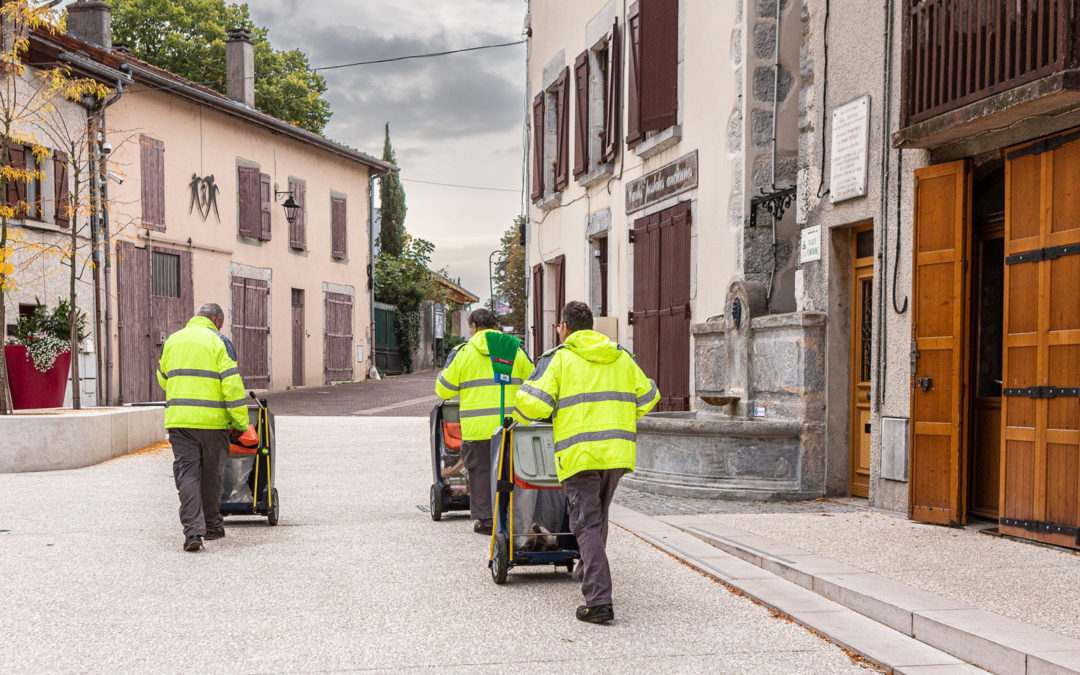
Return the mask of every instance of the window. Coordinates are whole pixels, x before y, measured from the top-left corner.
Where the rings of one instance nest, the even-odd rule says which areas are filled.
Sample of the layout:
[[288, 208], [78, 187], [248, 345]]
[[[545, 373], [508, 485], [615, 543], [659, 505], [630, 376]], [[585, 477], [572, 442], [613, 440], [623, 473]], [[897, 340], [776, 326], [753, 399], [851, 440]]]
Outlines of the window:
[[142, 134], [140, 142], [141, 190], [142, 224], [148, 229], [159, 231], [165, 231], [164, 143], [161, 141]]
[[574, 69], [574, 85], [576, 98], [575, 131], [575, 155], [574, 178], [583, 181], [591, 177], [601, 164], [612, 162], [617, 154], [621, 113], [620, 103], [621, 57], [619, 24], [616, 19], [607, 35], [599, 42], [576, 57]]
[[[27, 195], [27, 183], [20, 180], [6, 182], [6, 203], [15, 209], [15, 217], [20, 218], [26, 216], [26, 208], [25, 203]], [[6, 165], [21, 171], [27, 168], [26, 163], [27, 151], [22, 145], [8, 145], [6, 155]]]
[[[19, 303], [18, 308], [18, 314], [15, 316], [16, 322], [21, 319], [32, 317], [38, 306], [34, 304]], [[14, 334], [17, 328], [17, 323], [7, 324], [7, 334], [10, 336]]]
[[180, 256], [176, 254], [152, 251], [151, 290], [152, 295], [160, 297], [180, 298]]
[[566, 67], [553, 84], [534, 98], [533, 111], [533, 167], [532, 200], [541, 201], [547, 193], [546, 187], [550, 186], [553, 193], [562, 191], [569, 183], [569, 95], [570, 69]]
[[54, 215], [55, 224], [66, 228], [70, 222], [69, 188], [68, 177], [68, 158], [65, 153], [58, 151], [54, 153], [53, 162], [54, 190]]
[[636, 0], [630, 7], [627, 15], [629, 75], [627, 143], [632, 147], [642, 143], [647, 132], [661, 130], [676, 124], [678, 100], [678, 3], [671, 0]]
[[336, 260], [345, 260], [347, 257], [347, 225], [346, 202], [345, 198], [333, 197], [331, 200], [331, 232], [332, 244], [331, 248], [332, 258]]
[[271, 237], [271, 216], [273, 199], [270, 176], [259, 172], [258, 167], [238, 166], [238, 231], [240, 236], [263, 241], [269, 241]]
[[608, 263], [608, 239], [605, 235], [591, 240], [590, 281], [592, 310], [595, 316], [608, 316], [608, 279], [607, 275]]

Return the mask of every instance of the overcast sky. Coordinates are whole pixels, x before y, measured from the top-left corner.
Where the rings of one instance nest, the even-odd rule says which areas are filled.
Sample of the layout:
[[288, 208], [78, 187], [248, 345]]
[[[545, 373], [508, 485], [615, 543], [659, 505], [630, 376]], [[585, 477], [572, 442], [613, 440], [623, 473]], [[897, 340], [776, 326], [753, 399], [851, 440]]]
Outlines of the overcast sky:
[[[327, 71], [327, 97], [334, 111], [325, 135], [376, 156], [381, 156], [384, 122], [390, 122], [391, 135], [406, 194], [406, 230], [437, 244], [432, 269], [446, 268], [483, 301], [488, 297], [487, 259], [521, 208], [522, 128], [524, 113], [525, 45], [463, 54]], [[274, 48], [304, 50], [315, 67], [520, 40], [526, 7], [523, 0], [258, 0], [247, 3], [254, 22], [267, 27]], [[443, 187], [414, 182], [409, 179], [515, 190], [508, 192]]]

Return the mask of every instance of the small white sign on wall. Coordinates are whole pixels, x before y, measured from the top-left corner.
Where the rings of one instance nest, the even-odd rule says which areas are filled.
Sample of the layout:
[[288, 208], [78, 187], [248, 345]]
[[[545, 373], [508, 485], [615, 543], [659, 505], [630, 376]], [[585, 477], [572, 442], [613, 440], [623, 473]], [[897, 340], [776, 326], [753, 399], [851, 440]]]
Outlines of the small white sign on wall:
[[821, 260], [821, 226], [812, 226], [801, 231], [801, 239], [800, 263], [804, 263]]
[[834, 203], [867, 195], [867, 172], [869, 128], [870, 97], [867, 95], [835, 109], [832, 114], [831, 150], [830, 159], [830, 202]]

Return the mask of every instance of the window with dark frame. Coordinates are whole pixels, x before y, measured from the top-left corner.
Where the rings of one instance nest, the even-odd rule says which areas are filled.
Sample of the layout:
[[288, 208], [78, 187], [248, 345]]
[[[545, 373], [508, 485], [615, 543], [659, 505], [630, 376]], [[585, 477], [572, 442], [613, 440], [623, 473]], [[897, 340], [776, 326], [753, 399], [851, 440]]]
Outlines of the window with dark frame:
[[152, 295], [160, 297], [180, 298], [180, 255], [157, 251], [152, 251], [151, 288]]

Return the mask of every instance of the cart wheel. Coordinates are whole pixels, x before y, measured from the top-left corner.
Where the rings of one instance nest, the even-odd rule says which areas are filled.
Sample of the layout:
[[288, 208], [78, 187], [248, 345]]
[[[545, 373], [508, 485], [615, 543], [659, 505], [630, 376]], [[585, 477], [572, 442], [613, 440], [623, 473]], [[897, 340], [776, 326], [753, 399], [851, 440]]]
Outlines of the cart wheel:
[[495, 584], [504, 584], [507, 576], [509, 560], [509, 555], [507, 537], [501, 533], [497, 533], [495, 537], [493, 558], [490, 562], [490, 567], [492, 578]]
[[273, 488], [271, 492], [272, 498], [272, 505], [267, 516], [269, 526], [277, 526], [279, 519], [279, 500], [277, 488]]
[[430, 510], [430, 514], [433, 521], [440, 521], [443, 513], [442, 500], [442, 488], [437, 484], [432, 484], [430, 492], [430, 502], [429, 506]]
[[572, 559], [567, 562], [565, 566], [567, 570], [568, 573], [572, 574], [574, 570], [575, 566], [575, 561]]

